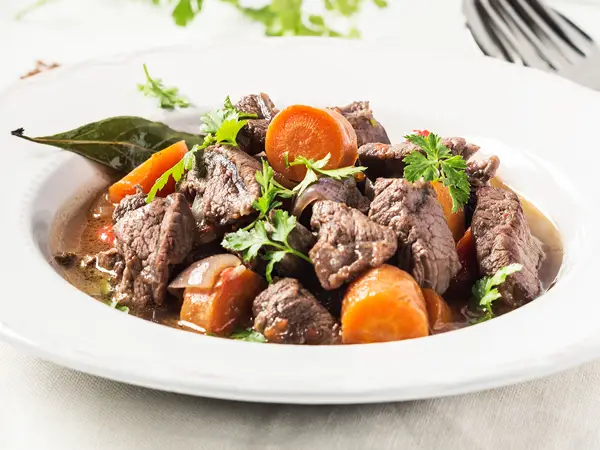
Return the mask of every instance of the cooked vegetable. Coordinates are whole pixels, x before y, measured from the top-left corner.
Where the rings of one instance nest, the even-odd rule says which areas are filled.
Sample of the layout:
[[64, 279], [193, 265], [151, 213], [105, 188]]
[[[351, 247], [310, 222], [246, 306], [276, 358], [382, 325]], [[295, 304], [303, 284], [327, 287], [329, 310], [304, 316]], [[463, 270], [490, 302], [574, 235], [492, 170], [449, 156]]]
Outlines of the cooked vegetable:
[[254, 222], [252, 229], [248, 230], [243, 229], [233, 233], [228, 233], [224, 238], [221, 244], [224, 248], [241, 253], [245, 262], [252, 260], [258, 256], [258, 252], [264, 247], [271, 247], [272, 249], [266, 251], [262, 257], [268, 261], [265, 275], [268, 282], [272, 283], [272, 271], [276, 263], [281, 261], [287, 253], [297, 256], [310, 263], [310, 259], [305, 255], [291, 247], [288, 242], [288, 237], [290, 233], [296, 226], [296, 217], [288, 215], [287, 211], [275, 210], [272, 221], [263, 220]]
[[241, 265], [234, 268], [230, 267], [222, 271], [216, 283], [212, 289], [193, 287], [186, 288], [183, 295], [183, 304], [180, 314], [180, 320], [192, 323], [208, 332], [227, 337], [234, 329], [249, 325], [251, 318], [252, 303], [254, 299], [264, 288], [264, 280], [254, 272]]
[[429, 326], [426, 306], [422, 291], [412, 276], [396, 267], [388, 265], [382, 265], [381, 267], [369, 270], [351, 284], [344, 297], [342, 308], [342, 339], [345, 344], [367, 343], [393, 341], [427, 336], [429, 332]]
[[[268, 217], [270, 211], [281, 206], [282, 204], [276, 197], [287, 198], [293, 197], [293, 192], [283, 186], [275, 180], [275, 174], [273, 170], [269, 165], [267, 161], [263, 159], [262, 162], [262, 172], [256, 172], [256, 179], [261, 187], [261, 196], [253, 203], [253, 207], [259, 212], [259, 215], [255, 222]], [[246, 229], [252, 228], [253, 224], [250, 224]]]
[[435, 291], [428, 288], [421, 289], [425, 300], [429, 322], [429, 326], [432, 331], [438, 331], [443, 329], [453, 321], [453, 315], [450, 308], [443, 298]]
[[307, 173], [307, 167], [303, 164], [288, 166], [285, 161], [295, 161], [297, 157], [302, 157], [308, 161], [318, 161], [330, 156], [318, 169], [335, 169], [353, 166], [357, 158], [358, 154], [356, 133], [348, 121], [339, 112], [329, 109], [323, 109], [302, 105], [293, 105], [284, 109], [277, 114], [270, 124], [267, 133], [265, 146], [267, 158], [274, 170], [283, 174], [286, 178], [296, 181], [302, 181]]
[[501, 268], [491, 277], [484, 277], [476, 282], [472, 290], [473, 298], [477, 307], [482, 314], [476, 321], [476, 323], [486, 321], [494, 317], [492, 305], [493, 302], [501, 297], [501, 295], [497, 288], [499, 286], [506, 281], [507, 277], [512, 274], [519, 271], [524, 267], [520, 264], [511, 264]]
[[202, 144], [204, 137], [173, 130], [163, 123], [153, 122], [139, 117], [123, 116], [110, 118], [88, 124], [78, 128], [51, 136], [37, 137], [33, 138], [25, 135], [23, 128], [12, 131], [12, 135], [34, 142], [53, 146], [76, 153], [120, 172], [128, 173], [148, 159], [156, 152], [182, 140], [186, 141], [188, 145]]
[[348, 189], [343, 182], [325, 177], [324, 176], [301, 193], [298, 194], [293, 204], [292, 214], [299, 218], [306, 207], [319, 200], [329, 200], [341, 203], [345, 203], [349, 194], [347, 194]]
[[264, 335], [256, 331], [251, 328], [247, 328], [247, 329], [235, 332], [230, 335], [230, 339], [239, 340], [250, 342], [265, 343], [268, 342]]
[[225, 100], [223, 109], [207, 113], [201, 116], [203, 123], [200, 128], [206, 134], [201, 145], [196, 145], [188, 152], [175, 164], [155, 179], [155, 183], [148, 192], [147, 201], [149, 204], [154, 199], [158, 192], [165, 188], [171, 179], [175, 183], [180, 181], [184, 173], [192, 169], [195, 163], [196, 153], [214, 144], [225, 144], [233, 146], [237, 146], [236, 138], [239, 132], [246, 124], [247, 120], [239, 119], [242, 117], [255, 117], [255, 114], [248, 114], [237, 111], [232, 105], [228, 95]]
[[106, 244], [113, 245], [114, 243], [115, 237], [112, 223], [104, 226], [99, 229], [99, 239], [103, 242], [108, 243]]
[[356, 174], [360, 174], [367, 168], [360, 166], [353, 166], [343, 167], [336, 169], [325, 169], [332, 155], [328, 154], [323, 159], [316, 161], [308, 159], [303, 156], [299, 156], [292, 162], [288, 164], [287, 155], [285, 155], [286, 167], [302, 166], [306, 167], [306, 174], [303, 179], [293, 190], [300, 195], [305, 191], [307, 187], [319, 180], [319, 176], [323, 176], [331, 178], [335, 180], [342, 180]]
[[442, 144], [441, 138], [433, 133], [429, 133], [426, 137], [420, 134], [415, 134], [404, 136], [408, 141], [418, 146], [424, 151], [425, 155], [418, 151], [412, 152], [403, 159], [406, 164], [404, 171], [404, 176], [409, 182], [414, 182], [422, 178], [426, 181], [438, 181], [448, 188], [448, 192], [452, 200], [452, 212], [456, 212], [467, 203], [470, 195], [470, 187], [468, 177], [465, 171], [467, 165], [462, 156], [458, 155], [453, 156], [448, 148]]
[[431, 183], [438, 197], [454, 239], [456, 243], [461, 239], [465, 232], [465, 215], [464, 210], [461, 206], [457, 211], [453, 211], [453, 200], [448, 187], [438, 181], [435, 181]]
[[190, 102], [186, 99], [180, 96], [178, 88], [172, 87], [165, 87], [160, 79], [153, 79], [149, 74], [146, 64], [142, 64], [146, 78], [146, 83], [142, 84], [138, 84], [138, 90], [147, 96], [155, 96], [159, 101], [159, 106], [164, 109], [173, 109], [177, 107], [182, 108], [186, 108], [190, 106]]
[[219, 275], [227, 268], [234, 268], [240, 266], [241, 262], [239, 258], [230, 254], [217, 254], [195, 262], [178, 275], [169, 285], [169, 291], [176, 295], [180, 295], [182, 290], [191, 287], [210, 290], [216, 285]]
[[[115, 203], [119, 202], [128, 195], [134, 195], [137, 191], [137, 186], [141, 187], [142, 191], [147, 194], [152, 188], [157, 178], [161, 176], [164, 172], [180, 161], [185, 156], [188, 151], [185, 141], [180, 141], [154, 154], [147, 160], [109, 188], [109, 198], [111, 202]], [[166, 184], [158, 193], [159, 196], [165, 196], [175, 191], [175, 182], [171, 180], [171, 183]]]

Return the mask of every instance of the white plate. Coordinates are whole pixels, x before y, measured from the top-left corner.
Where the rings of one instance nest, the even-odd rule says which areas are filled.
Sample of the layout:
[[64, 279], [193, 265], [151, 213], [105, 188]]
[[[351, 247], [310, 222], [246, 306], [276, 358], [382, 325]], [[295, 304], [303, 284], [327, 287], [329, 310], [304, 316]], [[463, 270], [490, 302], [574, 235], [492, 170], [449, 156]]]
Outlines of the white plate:
[[[182, 393], [241, 400], [302, 403], [352, 403], [400, 400], [455, 394], [514, 383], [560, 370], [598, 355], [599, 343], [596, 338], [600, 305], [596, 289], [599, 270], [597, 151], [596, 134], [600, 112], [600, 96], [559, 78], [490, 60], [467, 60], [438, 56], [423, 51], [334, 40], [276, 40], [209, 46], [186, 46], [123, 56], [62, 69], [16, 84], [0, 101], [2, 208], [1, 230], [3, 255], [0, 259], [0, 332], [3, 338], [48, 360], [107, 378]], [[103, 181], [97, 169], [81, 157], [7, 136], [9, 131], [23, 126], [32, 135], [52, 134], [109, 116], [130, 114], [196, 126], [197, 112], [165, 113], [137, 92], [136, 85], [142, 78], [142, 62], [148, 63], [150, 71], [189, 95], [201, 110], [220, 105], [225, 95], [267, 91], [279, 106], [299, 102], [318, 105], [342, 104], [357, 99], [368, 99], [394, 141], [409, 129], [425, 128], [447, 135], [481, 136], [486, 153], [500, 152], [503, 162], [500, 175], [553, 218], [563, 233], [566, 255], [560, 281], [550, 292], [526, 306], [490, 322], [441, 335], [402, 342], [352, 346], [314, 347], [251, 344], [203, 336], [160, 326], [111, 309], [90, 298], [67, 283], [47, 264], [50, 226], [59, 208], [78, 191]]]

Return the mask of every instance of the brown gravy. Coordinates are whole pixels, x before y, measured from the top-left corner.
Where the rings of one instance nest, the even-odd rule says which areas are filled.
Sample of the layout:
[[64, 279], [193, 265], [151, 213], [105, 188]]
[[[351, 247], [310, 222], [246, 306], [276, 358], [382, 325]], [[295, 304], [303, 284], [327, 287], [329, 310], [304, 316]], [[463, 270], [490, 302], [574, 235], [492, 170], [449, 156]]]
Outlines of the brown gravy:
[[[107, 201], [105, 189], [83, 206], [63, 224], [61, 229], [56, 230], [52, 249], [53, 254], [64, 252], [73, 252], [79, 255], [92, 255], [110, 248], [109, 244], [99, 239], [103, 228], [112, 223], [113, 205]], [[557, 280], [562, 264], [564, 253], [561, 235], [555, 224], [530, 202], [519, 195], [520, 200], [526, 217], [531, 228], [532, 234], [542, 242], [546, 257], [540, 270], [541, 283], [544, 291], [550, 289]], [[100, 301], [106, 301], [102, 293], [102, 286], [108, 280], [107, 276], [93, 269], [83, 269], [78, 265], [68, 268], [55, 265], [65, 279], [82, 291]], [[143, 318], [157, 323], [176, 328], [180, 328], [192, 331], [197, 331], [180, 322], [178, 309], [161, 308], [153, 311]], [[511, 190], [508, 186], [498, 179], [492, 179], [492, 186]], [[459, 320], [451, 329], [461, 328], [467, 325], [467, 320]], [[455, 313], [456, 318], [463, 316], [461, 310], [457, 307]]]

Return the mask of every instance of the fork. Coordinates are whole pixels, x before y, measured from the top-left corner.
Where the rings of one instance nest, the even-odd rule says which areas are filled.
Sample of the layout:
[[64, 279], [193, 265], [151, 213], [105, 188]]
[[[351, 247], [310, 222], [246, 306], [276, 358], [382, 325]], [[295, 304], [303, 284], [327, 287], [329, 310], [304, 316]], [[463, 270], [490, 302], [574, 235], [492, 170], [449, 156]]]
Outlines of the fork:
[[535, 0], [463, 0], [463, 11], [467, 19], [467, 26], [480, 49], [488, 56], [546, 71], [553, 71], [564, 77], [593, 89], [600, 90], [600, 51], [590, 36], [563, 15]]

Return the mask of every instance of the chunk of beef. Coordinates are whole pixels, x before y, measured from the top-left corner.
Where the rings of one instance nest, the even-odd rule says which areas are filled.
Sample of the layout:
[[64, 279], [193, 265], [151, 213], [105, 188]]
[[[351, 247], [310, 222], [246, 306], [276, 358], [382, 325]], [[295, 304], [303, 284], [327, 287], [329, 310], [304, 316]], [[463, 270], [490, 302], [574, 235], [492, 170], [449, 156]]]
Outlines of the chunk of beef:
[[123, 217], [128, 213], [142, 207], [146, 205], [146, 196], [141, 189], [138, 189], [138, 192], [135, 194], [127, 196], [120, 201], [113, 212], [113, 223], [115, 224]]
[[188, 172], [179, 186], [179, 191], [184, 194], [193, 205], [194, 215], [201, 230], [209, 226], [221, 227], [238, 223], [241, 218], [254, 214], [253, 203], [261, 194], [260, 186], [255, 177], [257, 171], [261, 171], [261, 164], [256, 159], [237, 149], [227, 146], [210, 146], [197, 159], [196, 167]]
[[475, 241], [477, 252], [477, 257], [482, 275], [491, 276], [501, 268], [513, 263], [523, 264], [522, 270], [511, 275], [507, 279], [499, 288], [501, 295], [501, 301], [507, 309], [512, 309], [530, 301], [540, 294], [541, 287], [538, 272], [545, 256], [539, 241], [532, 235], [517, 195], [512, 192], [502, 189], [485, 186], [478, 189], [477, 194], [477, 203], [471, 227]]
[[452, 278], [457, 274], [461, 267], [453, 238], [442, 209], [435, 192], [429, 183], [419, 182], [411, 183], [403, 179], [385, 179], [381, 178], [376, 181], [374, 188], [376, 196], [372, 203], [369, 218], [379, 224], [392, 228], [396, 233], [398, 241], [398, 266], [412, 274], [420, 286], [433, 289], [442, 295], [446, 291]]
[[264, 291], [256, 297], [253, 304], [254, 324], [254, 330], [263, 333], [269, 342], [283, 344], [306, 344], [310, 345], [325, 344], [335, 344], [340, 342], [339, 327], [332, 315], [316, 300], [314, 296], [295, 279], [289, 278], [283, 278], [272, 284]]
[[264, 93], [260, 93], [259, 95], [253, 94], [242, 97], [235, 106], [236, 109], [245, 113], [256, 114], [258, 119], [272, 120], [277, 112], [274, 104], [268, 95]]
[[333, 290], [352, 280], [368, 269], [380, 266], [393, 256], [397, 249], [397, 239], [392, 229], [377, 224], [373, 222], [360, 212], [341, 203], [330, 201], [317, 201], [313, 207], [311, 227], [318, 232], [318, 240], [309, 255], [321, 284], [326, 290]]
[[356, 132], [357, 138], [357, 143], [359, 147], [365, 144], [372, 143], [380, 143], [389, 144], [390, 141], [384, 128], [379, 122], [374, 119], [373, 114], [368, 101], [358, 101], [345, 106], [333, 108], [342, 114], [350, 123]]
[[249, 119], [247, 123], [238, 134], [237, 141], [241, 149], [250, 155], [254, 155], [263, 152], [265, 148], [266, 133], [270, 122], [277, 112], [273, 103], [267, 94], [262, 93], [259, 95], [249, 95], [241, 98], [236, 105], [236, 109], [240, 111], [257, 115], [257, 119]]
[[481, 160], [468, 162], [466, 170], [471, 187], [474, 188], [488, 185], [490, 180], [495, 176], [500, 164], [500, 159], [496, 156], [492, 156], [483, 160]]
[[196, 230], [193, 216], [184, 196], [180, 194], [173, 194], [165, 198], [156, 199], [151, 203], [126, 214], [115, 224], [115, 246], [124, 261], [125, 265], [117, 290], [117, 295], [120, 302], [136, 309], [163, 305], [170, 273], [170, 266], [182, 262], [192, 247]]
[[480, 187], [489, 185], [490, 180], [494, 177], [500, 165], [500, 159], [496, 156], [492, 156], [486, 159], [467, 162], [466, 172], [469, 178], [470, 186], [470, 194], [469, 199], [464, 209], [466, 227], [470, 226], [477, 201], [477, 191]]
[[[358, 152], [360, 162], [368, 168], [367, 173], [370, 178], [374, 179], [378, 177], [393, 178], [402, 178], [404, 173], [404, 164], [403, 160], [406, 156], [414, 151], [421, 151], [418, 146], [407, 141], [402, 143], [393, 145], [378, 143], [371, 143], [360, 146]], [[461, 155], [466, 161], [479, 150], [479, 147], [473, 144], [467, 143], [465, 139], [460, 137], [442, 138], [442, 143], [451, 151], [453, 155]]]
[[329, 200], [345, 204], [353, 208], [357, 209], [364, 214], [368, 213], [370, 202], [358, 189], [354, 178], [347, 178], [343, 180], [337, 180], [326, 177], [322, 177], [316, 182], [309, 186], [296, 200], [294, 204], [293, 211], [294, 215], [298, 216], [310, 205], [319, 200]]

